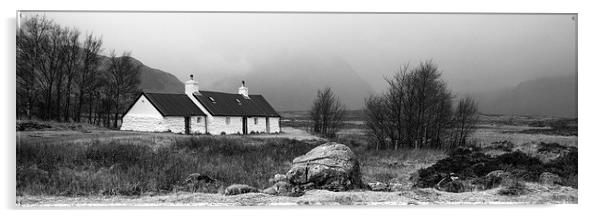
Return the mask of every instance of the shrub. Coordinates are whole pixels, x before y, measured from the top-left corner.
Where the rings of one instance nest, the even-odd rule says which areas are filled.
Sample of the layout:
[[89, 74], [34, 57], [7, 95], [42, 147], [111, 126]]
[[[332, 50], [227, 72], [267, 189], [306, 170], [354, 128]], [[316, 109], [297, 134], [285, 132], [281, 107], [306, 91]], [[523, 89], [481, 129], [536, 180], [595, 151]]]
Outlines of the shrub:
[[510, 177], [528, 181], [538, 181], [540, 174], [544, 172], [550, 172], [559, 175], [562, 179], [562, 185], [577, 186], [577, 150], [575, 149], [549, 163], [543, 163], [538, 159], [519, 151], [508, 153], [495, 157], [483, 154], [479, 149], [472, 150], [468, 148], [460, 148], [452, 151], [449, 157], [441, 160], [429, 167], [418, 171], [419, 178], [415, 184], [415, 186], [423, 188], [430, 187], [435, 187], [438, 182], [452, 174], [454, 174], [463, 180], [470, 180], [486, 187], [491, 188], [487, 184], [487, 178], [482, 178], [490, 172], [497, 170], [502, 170], [510, 173]]

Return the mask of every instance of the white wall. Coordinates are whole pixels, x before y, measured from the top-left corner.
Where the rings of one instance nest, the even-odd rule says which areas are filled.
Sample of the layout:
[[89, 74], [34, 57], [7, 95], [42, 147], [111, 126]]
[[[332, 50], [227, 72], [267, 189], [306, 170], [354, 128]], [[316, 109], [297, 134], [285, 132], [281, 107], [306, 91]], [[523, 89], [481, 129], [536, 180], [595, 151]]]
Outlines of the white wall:
[[149, 116], [136, 116], [127, 114], [123, 117], [123, 121], [120, 129], [123, 130], [139, 131], [154, 132], [163, 132], [167, 130], [163, 124], [163, 119], [161, 116], [160, 118]]
[[239, 133], [241, 134], [243, 133], [242, 126], [242, 117], [230, 117], [230, 123], [226, 125], [226, 117], [224, 116], [215, 116], [208, 118], [208, 132], [213, 135], [220, 135], [223, 131], [227, 134], [235, 134]]
[[270, 132], [268, 133], [280, 133], [281, 129], [280, 128], [280, 123], [279, 125], [280, 118], [278, 117], [270, 117], [269, 120], [269, 128]]
[[162, 118], [163, 117], [159, 111], [152, 105], [144, 95], [141, 95], [141, 96], [130, 109], [127, 113], [126, 115], [137, 116], [143, 116], [147, 117], [149, 116], [153, 117]]
[[162, 122], [166, 131], [169, 131], [175, 133], [185, 133], [185, 124], [184, 117], [165, 117]]
[[121, 130], [145, 131], [156, 132], [166, 131], [163, 124], [163, 117], [158, 110], [155, 109], [145, 96], [142, 95], [134, 104], [130, 109], [124, 116], [122, 121]]
[[191, 134], [204, 134], [206, 133], [205, 124], [206, 117], [200, 116], [193, 116], [190, 121], [191, 131], [190, 129]]
[[[249, 135], [253, 130], [256, 133], [265, 133], [266, 131], [266, 117], [248, 117], [247, 120], [247, 131]], [[257, 124], [255, 124], [254, 119], [257, 118]]]

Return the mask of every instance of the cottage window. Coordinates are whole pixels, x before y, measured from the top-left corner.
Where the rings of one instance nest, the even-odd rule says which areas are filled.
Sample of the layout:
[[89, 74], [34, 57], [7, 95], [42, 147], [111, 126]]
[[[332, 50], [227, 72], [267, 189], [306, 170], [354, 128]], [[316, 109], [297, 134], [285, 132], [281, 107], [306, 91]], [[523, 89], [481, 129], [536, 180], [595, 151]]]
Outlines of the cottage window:
[[197, 117], [197, 123], [201, 123], [202, 119], [202, 117]]
[[230, 117], [226, 117], [226, 124], [229, 125], [230, 123]]
[[258, 122], [258, 118], [256, 116], [254, 119], [254, 123], [256, 126]]

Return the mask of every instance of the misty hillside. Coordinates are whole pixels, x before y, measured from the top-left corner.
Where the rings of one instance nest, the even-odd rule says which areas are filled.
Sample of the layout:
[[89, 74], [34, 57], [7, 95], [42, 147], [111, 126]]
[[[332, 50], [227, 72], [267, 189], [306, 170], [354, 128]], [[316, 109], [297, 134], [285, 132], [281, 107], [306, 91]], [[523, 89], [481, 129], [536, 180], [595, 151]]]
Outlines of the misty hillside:
[[515, 87], [510, 89], [485, 93], [476, 96], [479, 101], [479, 108], [483, 113], [506, 114], [529, 115], [545, 115], [565, 117], [577, 117], [577, 85], [576, 76], [563, 76], [559, 77], [548, 77], [532, 80], [522, 82]]
[[[141, 65], [140, 71], [140, 83], [139, 88], [146, 92], [173, 93], [184, 93], [184, 85], [178, 78], [171, 74], [160, 70], [148, 67], [138, 60], [132, 57], [133, 62], [137, 65]], [[109, 61], [109, 57], [101, 56], [101, 62], [103, 66], [99, 67], [102, 69], [108, 68]]]
[[281, 55], [260, 65], [255, 66], [251, 72], [243, 76], [235, 77], [231, 77], [217, 82], [213, 86], [217, 91], [234, 92], [240, 86], [241, 80], [246, 80], [250, 93], [254, 93], [261, 94], [269, 100], [273, 107], [278, 110], [304, 110], [309, 109], [318, 90], [326, 86], [330, 86], [334, 92], [349, 109], [358, 109], [363, 107], [364, 98], [373, 92], [368, 83], [358, 76], [349, 64], [340, 58], [305, 55], [296, 54], [292, 55]]

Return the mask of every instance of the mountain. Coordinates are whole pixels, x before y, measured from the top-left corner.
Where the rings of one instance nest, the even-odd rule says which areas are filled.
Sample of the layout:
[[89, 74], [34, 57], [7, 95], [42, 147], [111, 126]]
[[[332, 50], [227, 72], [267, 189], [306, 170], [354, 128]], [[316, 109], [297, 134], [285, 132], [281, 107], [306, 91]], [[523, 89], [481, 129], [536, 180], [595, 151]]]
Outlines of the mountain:
[[[151, 68], [144, 64], [140, 61], [132, 57], [133, 64], [140, 66], [140, 81], [139, 88], [146, 92], [173, 93], [184, 93], [184, 84], [178, 78], [171, 74], [158, 69]], [[109, 57], [101, 56], [101, 69], [105, 69], [108, 68], [109, 61]]]
[[350, 64], [340, 58], [334, 57], [316, 55], [298, 54], [284, 54], [270, 59], [261, 64], [255, 65], [251, 71], [245, 75], [235, 76], [231, 76], [214, 83], [211, 88], [219, 91], [230, 92], [236, 92], [242, 80], [245, 80], [250, 93], [254, 93], [261, 94], [269, 100], [273, 107], [277, 110], [308, 110], [311, 106], [312, 102], [316, 95], [318, 90], [327, 86], [331, 87], [335, 94], [340, 97], [341, 102], [346, 105], [348, 109], [358, 109], [363, 108], [364, 98], [370, 95], [373, 91], [368, 83], [358, 76]]
[[479, 108], [482, 113], [504, 114], [529, 115], [544, 115], [564, 117], [577, 117], [577, 76], [559, 76], [557, 77], [547, 77], [521, 82], [517, 86], [510, 89], [501, 90], [478, 94], [476, 97], [479, 101]]

